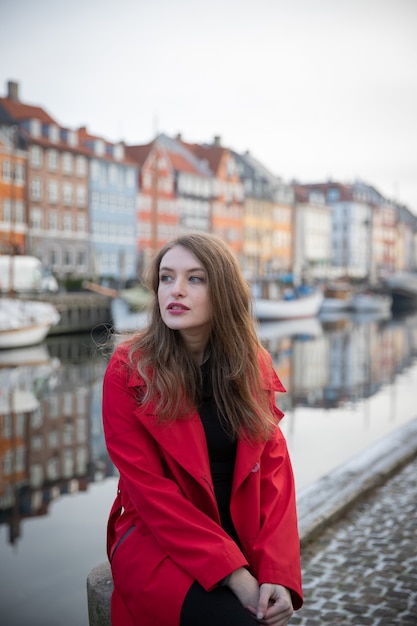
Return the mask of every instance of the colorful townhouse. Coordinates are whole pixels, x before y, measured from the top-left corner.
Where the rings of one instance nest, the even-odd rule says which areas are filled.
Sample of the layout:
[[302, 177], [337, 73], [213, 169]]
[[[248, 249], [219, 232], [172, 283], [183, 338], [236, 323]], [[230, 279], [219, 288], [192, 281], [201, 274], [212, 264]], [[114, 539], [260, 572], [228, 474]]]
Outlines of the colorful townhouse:
[[372, 274], [373, 222], [373, 206], [361, 190], [354, 190], [352, 185], [330, 181], [325, 183], [305, 184], [299, 186], [300, 193], [303, 188], [310, 198], [319, 197], [332, 209], [332, 240], [331, 263], [331, 277], [343, 276], [359, 280], [368, 278]]
[[319, 281], [323, 282], [331, 277], [332, 249], [332, 209], [326, 202], [324, 193], [319, 189], [309, 190], [295, 183], [293, 187], [295, 200], [294, 205], [294, 219], [293, 224], [294, 250], [292, 267], [295, 283], [311, 283]]
[[137, 165], [127, 154], [123, 143], [113, 143], [88, 132], [86, 127], [80, 127], [77, 132], [80, 144], [85, 151], [89, 161], [89, 194], [88, 199], [90, 231], [90, 274], [94, 279], [118, 287], [126, 286], [127, 281], [136, 281], [138, 269], [138, 258], [136, 246], [137, 236], [137, 226], [136, 207], [138, 184]]
[[244, 195], [244, 211], [243, 218], [244, 230], [242, 260], [242, 268], [246, 276], [252, 283], [270, 275], [274, 258], [273, 244], [274, 222], [274, 190], [267, 177], [261, 172], [258, 164], [250, 157], [249, 153], [241, 154], [233, 152], [233, 156], [236, 162], [239, 175], [242, 182]]
[[25, 197], [26, 193], [26, 169], [27, 153], [19, 148], [17, 130], [16, 126], [4, 127], [0, 133], [0, 254], [24, 253], [26, 249], [27, 226]]
[[138, 236], [137, 245], [143, 269], [147, 267], [153, 254], [170, 239], [182, 232], [191, 231], [209, 232], [212, 188], [212, 174], [207, 164], [201, 161], [177, 138], [171, 138], [164, 134], [160, 134], [149, 144], [126, 147], [127, 154], [135, 161], [139, 169], [139, 186], [137, 219], [138, 225]]
[[215, 136], [212, 144], [185, 144], [200, 161], [208, 166], [212, 173], [213, 179], [210, 221], [210, 231], [218, 236], [229, 245], [236, 255], [240, 263], [243, 263], [244, 237], [244, 193], [235, 158], [231, 150], [221, 145], [221, 140], [219, 136]]
[[10, 132], [11, 127], [17, 129], [19, 147], [27, 152], [25, 212], [27, 225], [27, 232], [25, 252], [41, 259], [45, 268], [49, 268], [60, 278], [71, 276], [86, 277], [89, 271], [88, 171], [88, 160], [86, 150], [80, 145], [77, 132], [62, 127], [41, 107], [25, 104], [20, 101], [18, 83], [8, 82], [8, 96], [0, 99], [0, 125], [4, 132]]
[[247, 151], [243, 154], [233, 152], [244, 189], [244, 239], [243, 268], [246, 275], [251, 282], [274, 278], [279, 280], [286, 279], [292, 270], [292, 242], [293, 190], [274, 175]]

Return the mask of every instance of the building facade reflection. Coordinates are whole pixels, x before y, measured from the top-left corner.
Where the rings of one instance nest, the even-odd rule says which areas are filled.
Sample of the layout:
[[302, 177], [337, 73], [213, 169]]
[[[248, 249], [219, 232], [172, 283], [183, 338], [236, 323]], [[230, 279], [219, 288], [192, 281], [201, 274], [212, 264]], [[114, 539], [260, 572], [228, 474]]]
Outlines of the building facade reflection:
[[[29, 350], [0, 352], [0, 524], [8, 526], [10, 543], [16, 543], [21, 536], [21, 520], [46, 515], [52, 501], [65, 495], [88, 490], [89, 484], [117, 474], [107, 454], [101, 420], [101, 400], [102, 380], [108, 359], [95, 337], [83, 336], [50, 337], [46, 343]], [[272, 355], [277, 372], [288, 392], [279, 396], [279, 405], [285, 412], [300, 405], [325, 410], [369, 398], [385, 385], [392, 384], [396, 377], [413, 363], [417, 355], [417, 313], [406, 318], [384, 320], [351, 317], [322, 324], [319, 319], [282, 322], [260, 325], [259, 336]]]

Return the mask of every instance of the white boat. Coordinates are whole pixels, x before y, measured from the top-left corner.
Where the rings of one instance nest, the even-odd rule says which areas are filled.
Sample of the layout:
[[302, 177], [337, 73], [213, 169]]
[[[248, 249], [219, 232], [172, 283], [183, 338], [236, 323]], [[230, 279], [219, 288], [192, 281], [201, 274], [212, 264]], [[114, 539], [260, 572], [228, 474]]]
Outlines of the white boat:
[[0, 298], [0, 349], [5, 349], [16, 348], [34, 345], [41, 343], [47, 336], [52, 326], [56, 325], [60, 321], [60, 316], [55, 307], [49, 303], [11, 298]]
[[362, 293], [358, 293], [353, 296], [351, 301], [350, 308], [355, 312], [364, 312], [387, 313], [391, 312], [392, 302], [392, 296], [380, 294], [364, 292]]
[[261, 321], [292, 319], [313, 317], [317, 315], [323, 302], [323, 296], [322, 292], [317, 290], [310, 293], [296, 295], [290, 299], [269, 299], [255, 298], [253, 305], [253, 313], [256, 318]]

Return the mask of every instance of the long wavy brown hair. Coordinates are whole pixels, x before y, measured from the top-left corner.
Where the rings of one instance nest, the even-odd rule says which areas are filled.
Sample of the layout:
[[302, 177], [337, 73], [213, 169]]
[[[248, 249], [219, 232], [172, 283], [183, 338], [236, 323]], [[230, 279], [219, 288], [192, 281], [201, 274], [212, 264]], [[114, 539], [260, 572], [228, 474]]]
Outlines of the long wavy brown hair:
[[211, 327], [207, 350], [210, 355], [211, 378], [214, 398], [225, 426], [234, 438], [242, 436], [252, 440], [267, 440], [274, 425], [268, 393], [263, 388], [260, 361], [266, 358], [266, 354], [258, 339], [251, 310], [252, 304], [250, 289], [230, 248], [217, 236], [199, 233], [189, 233], [180, 236], [166, 244], [154, 258], [149, 271], [148, 286], [153, 296], [148, 327], [134, 336], [130, 341], [129, 355], [132, 366], [136, 368], [146, 384], [146, 389], [140, 401], [144, 403], [151, 400], [155, 403], [160, 422], [170, 422], [188, 415], [199, 402], [202, 381], [200, 367], [194, 361], [186, 348], [179, 331], [168, 328], [162, 320], [158, 303], [159, 270], [161, 261], [167, 252], [176, 246], [182, 246], [192, 253], [206, 270], [212, 310]]

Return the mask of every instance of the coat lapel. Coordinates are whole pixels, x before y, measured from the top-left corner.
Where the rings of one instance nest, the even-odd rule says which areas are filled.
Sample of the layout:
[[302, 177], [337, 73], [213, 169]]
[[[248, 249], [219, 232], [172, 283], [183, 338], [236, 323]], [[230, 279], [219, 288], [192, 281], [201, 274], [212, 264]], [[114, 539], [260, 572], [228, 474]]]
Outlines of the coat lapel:
[[260, 463], [261, 457], [265, 444], [260, 442], [252, 442], [250, 443], [243, 440], [239, 440], [237, 450], [233, 482], [232, 494], [236, 492], [248, 476], [252, 473], [260, 472]]
[[148, 412], [144, 413], [142, 409], [137, 409], [138, 418], [161, 448], [164, 450], [164, 453], [172, 458], [192, 476], [207, 487], [207, 480], [210, 476], [210, 468], [207, 445], [204, 430], [200, 419], [197, 413], [184, 419], [179, 419], [172, 423], [158, 423], [156, 415]]

